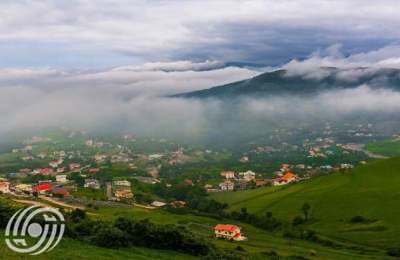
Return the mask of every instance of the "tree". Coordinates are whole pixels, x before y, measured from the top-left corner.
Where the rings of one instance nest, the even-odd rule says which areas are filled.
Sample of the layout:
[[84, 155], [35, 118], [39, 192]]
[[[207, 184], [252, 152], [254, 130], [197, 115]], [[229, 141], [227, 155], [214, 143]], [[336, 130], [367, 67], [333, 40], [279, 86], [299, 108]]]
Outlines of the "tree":
[[309, 217], [309, 211], [311, 208], [311, 206], [306, 202], [305, 202], [302, 207], [302, 210], [306, 221], [308, 221]]

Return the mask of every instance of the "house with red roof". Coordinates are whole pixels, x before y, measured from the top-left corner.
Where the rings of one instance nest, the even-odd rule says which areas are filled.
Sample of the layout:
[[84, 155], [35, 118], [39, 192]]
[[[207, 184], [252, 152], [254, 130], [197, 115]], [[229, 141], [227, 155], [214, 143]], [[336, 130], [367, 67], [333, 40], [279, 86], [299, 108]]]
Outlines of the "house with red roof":
[[43, 182], [41, 183], [40, 183], [32, 187], [32, 191], [34, 192], [41, 193], [45, 193], [46, 191], [50, 191], [53, 187], [53, 185], [51, 183], [47, 182]]
[[238, 241], [242, 241], [246, 239], [246, 237], [242, 236], [241, 231], [241, 230], [238, 226], [230, 224], [218, 224], [214, 227], [215, 237], [218, 238], [222, 238], [224, 239]]

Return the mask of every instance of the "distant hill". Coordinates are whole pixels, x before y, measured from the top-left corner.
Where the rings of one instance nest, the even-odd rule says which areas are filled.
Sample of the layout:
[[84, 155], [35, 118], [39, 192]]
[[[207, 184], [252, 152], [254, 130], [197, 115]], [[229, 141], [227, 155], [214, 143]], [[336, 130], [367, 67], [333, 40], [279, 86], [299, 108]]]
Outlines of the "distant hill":
[[[230, 192], [223, 192], [213, 195], [214, 199], [228, 203], [230, 210], [239, 210], [245, 206], [249, 212], [263, 215], [270, 210], [274, 216], [290, 221], [296, 216], [301, 215], [301, 206], [307, 201], [312, 207], [312, 219], [308, 227], [318, 232], [335, 238], [383, 248], [394, 247], [400, 247], [400, 217], [400, 207], [398, 207], [400, 196], [400, 158], [394, 158], [377, 161], [356, 167], [355, 169], [344, 173], [336, 173], [280, 188], [270, 187], [244, 191]], [[356, 216], [363, 216], [365, 221], [355, 223], [350, 220]]]
[[345, 70], [334, 68], [322, 68], [317, 72], [327, 75], [321, 79], [316, 79], [311, 77], [301, 76], [289, 76], [286, 70], [280, 70], [264, 73], [252, 78], [219, 86], [213, 87], [208, 89], [174, 95], [174, 97], [195, 98], [232, 98], [242, 96], [249, 96], [256, 97], [269, 96], [278, 94], [303, 95], [312, 95], [326, 90], [352, 88], [365, 84], [378, 88], [381, 87], [396, 89], [400, 90], [400, 70], [396, 69], [387, 69], [373, 70], [366, 68], [359, 68], [355, 70]]

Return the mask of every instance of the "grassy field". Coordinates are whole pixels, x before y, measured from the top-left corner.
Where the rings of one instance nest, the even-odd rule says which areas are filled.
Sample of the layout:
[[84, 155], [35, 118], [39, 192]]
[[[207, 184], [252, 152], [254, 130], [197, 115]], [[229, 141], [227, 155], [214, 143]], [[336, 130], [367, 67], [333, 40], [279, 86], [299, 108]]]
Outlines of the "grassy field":
[[367, 144], [365, 148], [370, 151], [374, 153], [382, 155], [391, 157], [396, 156], [400, 156], [400, 140], [398, 139], [391, 139], [393, 140], [388, 140], [379, 142], [375, 142]]
[[[183, 226], [214, 244], [220, 249], [232, 251], [236, 251], [236, 247], [239, 245], [245, 250], [245, 254], [251, 259], [267, 259], [263, 252], [274, 250], [282, 257], [301, 256], [311, 259], [384, 259], [385, 255], [383, 251], [372, 248], [368, 248], [371, 252], [367, 255], [362, 250], [336, 249], [300, 240], [288, 240], [283, 238], [279, 235], [275, 235], [247, 224], [234, 221], [217, 220], [210, 218], [191, 215], [179, 215], [170, 213], [163, 210], [153, 210], [138, 208], [117, 208], [101, 207], [99, 210], [89, 209], [87, 214], [92, 218], [107, 220], [115, 219], [119, 216], [132, 216], [137, 219], [149, 218], [153, 222], [160, 224], [173, 224]], [[101, 248], [82, 242], [70, 239], [65, 237], [57, 247], [52, 251], [34, 258], [41, 259], [75, 259], [79, 257], [83, 259], [186, 259], [192, 259], [193, 257], [170, 251], [164, 251], [152, 249], [140, 248], [133, 248], [117, 250]], [[230, 242], [213, 238], [213, 226], [218, 223], [223, 223], [225, 222], [240, 225], [246, 237], [248, 237], [248, 241], [240, 242]], [[23, 256], [8, 249], [4, 241], [4, 231], [0, 229], [0, 259], [31, 259]], [[317, 256], [310, 256], [311, 251], [316, 252]]]
[[[265, 259], [265, 256], [261, 253], [272, 250], [276, 251], [279, 255], [288, 257], [296, 255], [306, 257], [312, 259], [363, 259], [384, 258], [384, 252], [378, 249], [372, 248], [375, 252], [368, 256], [359, 251], [355, 250], [334, 249], [303, 241], [297, 240], [287, 240], [278, 235], [274, 235], [270, 233], [247, 224], [233, 221], [216, 220], [211, 218], [191, 215], [179, 215], [170, 213], [163, 210], [152, 210], [139, 208], [129, 209], [101, 208], [98, 210], [89, 209], [91, 217], [103, 219], [111, 219], [120, 216], [132, 216], [138, 219], [148, 218], [153, 222], [160, 224], [174, 224], [184, 226], [188, 229], [216, 244], [218, 248], [222, 249], [233, 250], [239, 245], [244, 248], [248, 255], [253, 259]], [[218, 223], [223, 223], [225, 222], [232, 223], [241, 226], [243, 231], [248, 238], [248, 241], [235, 243], [222, 240], [216, 240], [212, 238], [214, 225]], [[311, 250], [317, 251], [317, 257], [311, 257], [310, 255]]]
[[[399, 216], [400, 212], [399, 202], [400, 198], [400, 158], [393, 158], [374, 162], [358, 167], [348, 173], [337, 173], [327, 176], [322, 176], [315, 179], [281, 188], [263, 188], [239, 192], [219, 193], [212, 196], [216, 199], [230, 204], [230, 210], [239, 210], [245, 206], [251, 213], [262, 214], [270, 210], [276, 217], [290, 221], [296, 216], [302, 215], [301, 206], [307, 201], [312, 207], [310, 227], [318, 232], [343, 241], [350, 241], [371, 246], [377, 246], [381, 248], [400, 247], [400, 220]], [[351, 223], [350, 219], [358, 214], [370, 220], [363, 223]]]
[[122, 259], [120, 260], [131, 259], [145, 260], [156, 259], [164, 260], [176, 259], [178, 260], [195, 259], [194, 257], [187, 255], [181, 254], [171, 251], [166, 251], [142, 248], [117, 249], [110, 249], [93, 246], [88, 244], [70, 239], [64, 238], [61, 241], [52, 251], [35, 256], [27, 255], [15, 252], [8, 248], [5, 242], [4, 230], [0, 230], [0, 259], [29, 259], [46, 260], [55, 259], [59, 260], [66, 259], [85, 259], [90, 260], [95, 259], [99, 260], [112, 259]]

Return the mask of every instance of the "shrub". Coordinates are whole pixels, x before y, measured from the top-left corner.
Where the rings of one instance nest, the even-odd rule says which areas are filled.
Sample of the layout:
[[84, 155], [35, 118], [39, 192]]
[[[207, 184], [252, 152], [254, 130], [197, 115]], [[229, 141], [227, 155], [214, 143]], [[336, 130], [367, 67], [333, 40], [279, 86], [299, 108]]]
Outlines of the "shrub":
[[387, 249], [387, 255], [394, 257], [400, 257], [400, 248], [391, 248]]
[[364, 217], [359, 215], [352, 217], [350, 220], [351, 223], [362, 223], [368, 220]]

